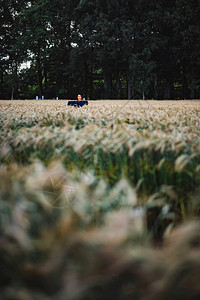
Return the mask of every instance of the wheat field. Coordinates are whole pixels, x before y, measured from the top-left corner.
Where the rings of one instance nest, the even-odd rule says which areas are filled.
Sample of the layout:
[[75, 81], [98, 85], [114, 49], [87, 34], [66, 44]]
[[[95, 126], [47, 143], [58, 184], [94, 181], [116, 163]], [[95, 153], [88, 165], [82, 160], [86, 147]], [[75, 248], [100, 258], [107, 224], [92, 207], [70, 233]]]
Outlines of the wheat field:
[[0, 101], [0, 254], [1, 278], [0, 282], [1, 300], [16, 299], [22, 300], [49, 299], [63, 300], [68, 299], [94, 300], [117, 299], [199, 299], [200, 293], [198, 278], [200, 271], [200, 228], [199, 216], [200, 205], [200, 101], [132, 101], [128, 100], [106, 101], [89, 101], [89, 105], [81, 108], [67, 107], [67, 101], [22, 101]]

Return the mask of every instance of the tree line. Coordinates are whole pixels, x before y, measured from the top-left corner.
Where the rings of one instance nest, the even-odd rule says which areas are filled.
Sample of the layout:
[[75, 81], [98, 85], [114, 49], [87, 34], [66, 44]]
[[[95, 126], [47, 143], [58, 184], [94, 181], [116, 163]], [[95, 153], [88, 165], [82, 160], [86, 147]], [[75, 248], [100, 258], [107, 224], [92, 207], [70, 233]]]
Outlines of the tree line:
[[200, 98], [200, 17], [200, 1], [194, 0], [148, 0], [28, 0], [0, 0], [1, 23], [0, 82], [0, 99], [29, 99], [43, 96], [50, 99], [57, 98], [73, 99], [79, 92], [87, 99], [185, 99]]

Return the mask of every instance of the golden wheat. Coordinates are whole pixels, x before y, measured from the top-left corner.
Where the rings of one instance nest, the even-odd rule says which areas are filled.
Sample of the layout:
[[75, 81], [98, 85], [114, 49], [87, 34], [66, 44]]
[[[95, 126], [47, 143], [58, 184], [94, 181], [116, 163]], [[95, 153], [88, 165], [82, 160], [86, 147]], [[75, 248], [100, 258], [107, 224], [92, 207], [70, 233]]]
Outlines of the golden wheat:
[[78, 108], [68, 107], [66, 101], [0, 101], [0, 145], [0, 255], [1, 275], [0, 284], [2, 300], [15, 299], [25, 300], [46, 299], [57, 300], [114, 299], [118, 300], [141, 299], [159, 300], [164, 299], [199, 299], [200, 295], [199, 283], [200, 267], [199, 263], [200, 227], [198, 219], [177, 227], [184, 219], [199, 216], [200, 206], [199, 188], [200, 184], [200, 101], [90, 101], [88, 107]]

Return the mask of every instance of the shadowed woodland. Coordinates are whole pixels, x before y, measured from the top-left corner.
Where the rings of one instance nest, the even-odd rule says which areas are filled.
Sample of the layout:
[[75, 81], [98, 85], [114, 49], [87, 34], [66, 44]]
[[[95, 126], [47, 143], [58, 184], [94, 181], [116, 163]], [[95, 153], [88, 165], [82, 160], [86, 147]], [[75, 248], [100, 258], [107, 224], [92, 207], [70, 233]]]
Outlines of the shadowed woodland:
[[176, 1], [168, 0], [151, 1], [137, 0], [33, 0], [26, 1], [0, 0], [1, 24], [0, 91], [0, 99], [31, 99], [37, 96], [51, 99], [56, 97], [71, 99], [77, 96], [77, 91], [88, 99], [142, 99], [195, 99], [200, 97], [200, 85], [199, 74], [200, 60], [199, 56], [200, 42], [200, 1], [190, 1], [182, 0]]

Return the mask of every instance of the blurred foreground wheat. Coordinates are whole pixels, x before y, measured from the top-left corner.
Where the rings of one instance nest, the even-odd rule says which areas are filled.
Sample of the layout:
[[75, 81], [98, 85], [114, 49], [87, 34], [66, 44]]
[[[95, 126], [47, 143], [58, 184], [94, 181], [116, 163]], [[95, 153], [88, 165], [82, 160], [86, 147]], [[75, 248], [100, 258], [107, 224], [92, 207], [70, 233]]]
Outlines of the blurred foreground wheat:
[[200, 103], [195, 101], [191, 102], [125, 102], [93, 102], [87, 107], [81, 109], [67, 108], [65, 102], [1, 101], [0, 140], [1, 145], [0, 156], [0, 261], [1, 276], [0, 281], [0, 300], [59, 299], [95, 299], [199, 299], [200, 293], [198, 278], [200, 271], [200, 224], [199, 220], [200, 198], [199, 194], [200, 180]]

